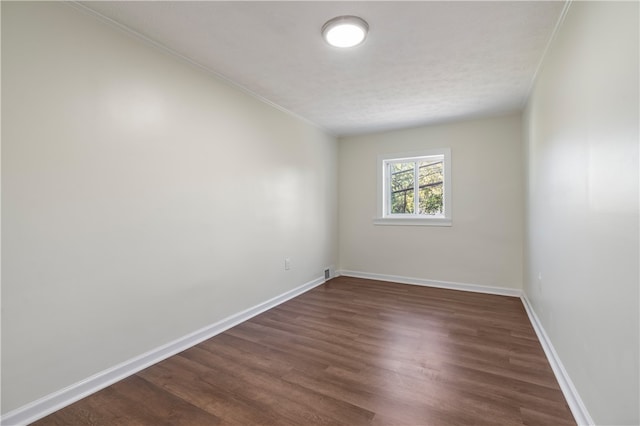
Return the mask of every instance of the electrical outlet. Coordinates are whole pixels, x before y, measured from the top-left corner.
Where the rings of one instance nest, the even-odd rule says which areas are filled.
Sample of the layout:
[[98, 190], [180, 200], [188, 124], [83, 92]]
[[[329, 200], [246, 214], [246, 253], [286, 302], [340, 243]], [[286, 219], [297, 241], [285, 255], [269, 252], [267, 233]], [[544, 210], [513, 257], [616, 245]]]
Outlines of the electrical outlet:
[[542, 295], [542, 275], [540, 271], [538, 274], [538, 276], [537, 285], [539, 294]]
[[330, 269], [325, 269], [324, 272], [324, 279], [326, 280], [330, 279]]
[[284, 269], [286, 270], [290, 270], [291, 268], [291, 259], [289, 258], [285, 258], [284, 263]]

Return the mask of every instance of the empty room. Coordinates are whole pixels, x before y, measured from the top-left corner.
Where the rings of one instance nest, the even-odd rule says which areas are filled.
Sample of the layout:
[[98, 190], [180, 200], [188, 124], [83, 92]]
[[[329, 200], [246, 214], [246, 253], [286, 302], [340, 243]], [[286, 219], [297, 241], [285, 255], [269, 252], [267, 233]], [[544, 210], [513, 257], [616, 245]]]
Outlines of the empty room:
[[638, 1], [157, 1], [1, 1], [1, 425], [69, 425], [640, 425], [639, 12]]

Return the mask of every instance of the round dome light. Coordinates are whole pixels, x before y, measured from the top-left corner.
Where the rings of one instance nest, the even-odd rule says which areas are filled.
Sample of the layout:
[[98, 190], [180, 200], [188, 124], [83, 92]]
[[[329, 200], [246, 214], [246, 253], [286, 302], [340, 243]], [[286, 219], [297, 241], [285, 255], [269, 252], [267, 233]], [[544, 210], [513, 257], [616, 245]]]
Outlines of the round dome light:
[[357, 46], [363, 42], [366, 37], [368, 30], [368, 24], [361, 18], [354, 16], [339, 16], [326, 22], [322, 28], [322, 35], [326, 42], [335, 47], [345, 48]]

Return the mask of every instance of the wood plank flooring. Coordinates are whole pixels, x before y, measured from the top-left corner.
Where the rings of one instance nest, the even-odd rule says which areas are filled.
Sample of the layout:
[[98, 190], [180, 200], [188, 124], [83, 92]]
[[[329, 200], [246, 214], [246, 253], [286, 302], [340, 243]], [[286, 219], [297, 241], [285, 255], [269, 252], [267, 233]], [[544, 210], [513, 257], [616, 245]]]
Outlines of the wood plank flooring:
[[319, 424], [374, 425], [576, 425], [520, 300], [516, 298], [389, 283], [346, 277], [339, 277], [196, 346], [157, 364], [38, 421], [36, 425], [212, 425], [220, 424], [255, 425], [315, 425]]

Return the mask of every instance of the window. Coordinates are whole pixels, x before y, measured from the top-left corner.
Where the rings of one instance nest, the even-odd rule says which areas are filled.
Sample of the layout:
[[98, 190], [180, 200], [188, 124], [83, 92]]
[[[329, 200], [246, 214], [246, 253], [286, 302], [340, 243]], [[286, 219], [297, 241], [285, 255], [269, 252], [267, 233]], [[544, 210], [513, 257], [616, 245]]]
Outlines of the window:
[[378, 216], [373, 223], [381, 225], [418, 225], [451, 226], [451, 170], [450, 149], [438, 149], [414, 153], [388, 155], [380, 156], [378, 162]]

